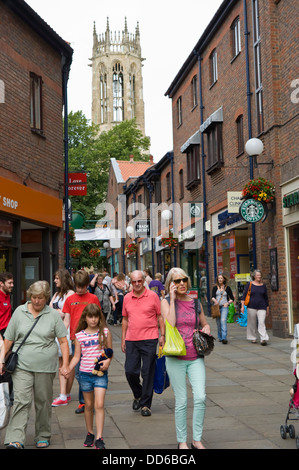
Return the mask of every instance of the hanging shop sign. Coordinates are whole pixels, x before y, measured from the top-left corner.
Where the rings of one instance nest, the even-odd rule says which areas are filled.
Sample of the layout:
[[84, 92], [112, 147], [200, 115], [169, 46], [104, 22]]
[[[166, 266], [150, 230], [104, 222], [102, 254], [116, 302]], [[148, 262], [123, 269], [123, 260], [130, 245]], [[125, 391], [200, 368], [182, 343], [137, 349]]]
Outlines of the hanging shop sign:
[[252, 198], [250, 198], [243, 201], [240, 207], [240, 214], [241, 216], [246, 222], [251, 223], [256, 223], [262, 220], [263, 221], [266, 219], [267, 215], [267, 209], [265, 205], [261, 202]]
[[81, 195], [82, 196], [87, 195], [87, 174], [85, 173], [68, 173], [68, 194], [71, 196], [77, 195]]
[[242, 202], [242, 191], [228, 191], [227, 194], [227, 201], [228, 213], [239, 213], [240, 206]]
[[151, 228], [150, 221], [149, 219], [144, 220], [140, 219], [135, 221], [135, 237], [150, 237]]

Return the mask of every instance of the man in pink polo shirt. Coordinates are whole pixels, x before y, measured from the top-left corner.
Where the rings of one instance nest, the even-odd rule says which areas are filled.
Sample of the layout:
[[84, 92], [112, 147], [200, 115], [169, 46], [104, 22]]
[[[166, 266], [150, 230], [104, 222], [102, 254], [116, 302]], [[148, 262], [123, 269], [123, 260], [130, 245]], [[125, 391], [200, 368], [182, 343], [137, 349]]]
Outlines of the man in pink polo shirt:
[[[133, 408], [134, 412], [141, 408], [141, 416], [151, 416], [151, 407], [153, 392], [156, 353], [159, 335], [158, 322], [161, 333], [159, 343], [163, 348], [165, 340], [165, 328], [160, 309], [160, 301], [156, 293], [143, 287], [145, 279], [143, 271], [135, 271], [131, 273], [131, 282], [134, 289], [126, 295], [123, 302], [122, 339], [122, 351], [126, 354], [125, 367], [126, 377], [134, 395]], [[140, 372], [142, 377], [142, 386], [140, 382]]]

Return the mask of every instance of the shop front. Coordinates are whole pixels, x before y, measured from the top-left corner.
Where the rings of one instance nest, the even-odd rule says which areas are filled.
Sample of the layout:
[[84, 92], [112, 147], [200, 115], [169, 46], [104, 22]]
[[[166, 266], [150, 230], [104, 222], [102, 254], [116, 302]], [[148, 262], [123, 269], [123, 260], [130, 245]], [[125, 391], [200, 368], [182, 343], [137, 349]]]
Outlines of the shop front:
[[0, 177], [0, 272], [9, 271], [13, 273], [15, 284], [12, 301], [13, 308], [26, 301], [26, 291], [33, 282], [44, 279], [52, 283], [54, 271], [59, 267], [59, 254], [63, 254], [62, 235], [59, 239], [62, 226], [62, 200]]
[[193, 226], [181, 231], [178, 238], [179, 244], [180, 267], [189, 275], [191, 283], [191, 287], [189, 295], [200, 300], [206, 313], [207, 313], [207, 306], [208, 302], [207, 291], [207, 275], [206, 268], [205, 251], [203, 242], [202, 223], [198, 223]]
[[283, 216], [283, 223], [285, 240], [286, 252], [287, 280], [288, 310], [289, 333], [293, 334], [295, 325], [299, 322], [299, 178], [295, 178], [294, 180], [282, 186]]
[[247, 224], [238, 213], [229, 213], [227, 208], [217, 212], [212, 215], [212, 230], [214, 258], [214, 278], [211, 285], [214, 285], [217, 274], [223, 274], [228, 279], [228, 283], [232, 290], [236, 300], [240, 300], [250, 272], [252, 269], [253, 258], [252, 249], [252, 237], [251, 224]]

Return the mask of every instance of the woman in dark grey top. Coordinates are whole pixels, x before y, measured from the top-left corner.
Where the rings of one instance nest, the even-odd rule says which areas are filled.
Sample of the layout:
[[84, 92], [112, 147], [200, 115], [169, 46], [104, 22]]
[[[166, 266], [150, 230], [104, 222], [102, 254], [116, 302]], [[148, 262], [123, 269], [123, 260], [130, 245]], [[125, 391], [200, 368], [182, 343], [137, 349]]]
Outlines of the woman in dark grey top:
[[216, 319], [217, 326], [218, 332], [218, 338], [223, 344], [227, 344], [227, 320], [229, 304], [234, 302], [234, 297], [231, 288], [227, 285], [227, 281], [226, 277], [221, 274], [219, 274], [216, 279], [216, 284], [212, 290], [212, 300], [214, 304], [219, 304], [220, 310], [220, 317]]
[[253, 343], [257, 343], [257, 332], [260, 336], [261, 345], [266, 346], [269, 339], [266, 329], [265, 322], [266, 316], [269, 316], [269, 305], [266, 285], [262, 281], [262, 272], [256, 269], [252, 275], [252, 282], [247, 284], [245, 287], [241, 301], [241, 312], [244, 313], [244, 302], [251, 283], [250, 301], [247, 307], [247, 339]]

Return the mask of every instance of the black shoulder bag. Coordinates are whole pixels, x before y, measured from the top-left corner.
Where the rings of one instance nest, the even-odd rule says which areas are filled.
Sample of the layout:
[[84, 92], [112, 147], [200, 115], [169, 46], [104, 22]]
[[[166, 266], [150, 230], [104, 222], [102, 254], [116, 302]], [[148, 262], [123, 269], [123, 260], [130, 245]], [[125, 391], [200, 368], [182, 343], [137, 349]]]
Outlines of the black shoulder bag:
[[199, 357], [203, 357], [208, 355], [213, 351], [214, 347], [215, 338], [211, 335], [209, 335], [201, 331], [200, 332], [200, 327], [198, 324], [198, 319], [199, 315], [198, 308], [199, 304], [198, 303], [198, 299], [194, 299], [195, 307], [196, 318], [195, 325], [195, 330], [193, 334], [193, 344], [196, 350]]
[[13, 373], [17, 365], [18, 359], [18, 352], [27, 339], [41, 317], [42, 316], [38, 316], [29, 331], [26, 335], [21, 343], [15, 352], [10, 352], [6, 359], [5, 364], [5, 371], [9, 373]]

